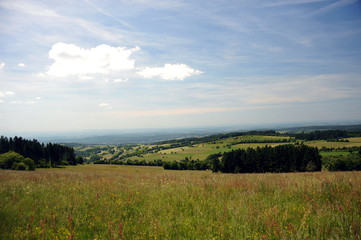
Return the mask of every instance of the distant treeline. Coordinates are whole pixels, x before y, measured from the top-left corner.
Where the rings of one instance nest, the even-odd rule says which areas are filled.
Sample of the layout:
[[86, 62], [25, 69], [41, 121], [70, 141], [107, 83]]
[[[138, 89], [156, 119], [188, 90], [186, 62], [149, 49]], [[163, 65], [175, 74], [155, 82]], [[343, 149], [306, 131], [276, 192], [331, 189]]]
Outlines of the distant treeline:
[[306, 133], [304, 132], [292, 134], [289, 134], [289, 135], [294, 137], [297, 139], [309, 141], [320, 140], [326, 140], [330, 141], [348, 137], [348, 133], [344, 130], [324, 130], [320, 131], [319, 130], [315, 131]]
[[25, 158], [31, 159], [34, 163], [35, 167], [56, 167], [62, 165], [75, 165], [78, 163], [83, 163], [83, 157], [75, 157], [74, 149], [69, 147], [58, 144], [48, 143], [46, 144], [40, 143], [36, 140], [28, 140], [21, 137], [8, 138], [1, 135], [0, 140], [0, 154], [2, 154], [10, 152], [14, 152], [19, 154]]
[[284, 138], [286, 139], [272, 139], [260, 140], [252, 139], [248, 140], [244, 140], [232, 143], [231, 145], [245, 144], [256, 143], [281, 143], [294, 142], [297, 140], [293, 139], [288, 139]]
[[348, 152], [352, 153], [353, 152], [358, 152], [361, 156], [361, 146], [344, 147], [332, 148], [334, 147], [327, 147], [323, 146], [320, 150], [322, 152]]
[[140, 160], [124, 159], [120, 159], [118, 160], [97, 160], [92, 163], [95, 164], [105, 164], [124, 165], [128, 165], [145, 166], [162, 166], [166, 163], [160, 159], [159, 159], [152, 161]]
[[281, 136], [281, 134], [276, 132], [275, 130], [267, 130], [263, 131], [256, 131], [238, 132], [234, 132], [221, 134], [217, 134], [204, 137], [199, 137], [180, 139], [164, 141], [155, 143], [156, 144], [168, 144], [172, 145], [168, 148], [174, 148], [192, 145], [196, 144], [207, 143], [217, 141], [228, 138], [241, 136], [252, 135], [277, 136]]

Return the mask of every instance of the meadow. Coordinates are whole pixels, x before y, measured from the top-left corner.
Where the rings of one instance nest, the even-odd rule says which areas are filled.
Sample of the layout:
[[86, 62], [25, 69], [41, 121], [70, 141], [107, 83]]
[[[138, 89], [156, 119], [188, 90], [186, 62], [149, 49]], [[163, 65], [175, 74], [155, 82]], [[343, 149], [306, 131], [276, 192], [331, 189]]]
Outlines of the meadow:
[[361, 239], [361, 172], [331, 172], [264, 174], [216, 174], [209, 171], [167, 171], [160, 167], [109, 165], [96, 165], [91, 164], [52, 169], [38, 169], [32, 172], [0, 170], [0, 239], [226, 239]]
[[[74, 147], [78, 154], [82, 152], [95, 150], [98, 149], [98, 153], [96, 154], [100, 159], [109, 160], [120, 151], [123, 153], [119, 155], [133, 154], [135, 155], [127, 157], [127, 159], [134, 160], [144, 160], [150, 162], [152, 162], [158, 159], [165, 161], [178, 161], [187, 158], [195, 160], [203, 160], [212, 154], [228, 152], [233, 150], [240, 149], [254, 148], [268, 146], [274, 146], [286, 144], [291, 144], [288, 142], [278, 142], [276, 141], [288, 140], [292, 138], [285, 136], [267, 136], [245, 135], [246, 136], [232, 137], [216, 141], [212, 141], [205, 143], [195, 144], [191, 144], [187, 146], [170, 148], [170, 144], [152, 144], [128, 146], [124, 147], [107, 145], [91, 145], [78, 147]], [[324, 147], [329, 148], [336, 148], [361, 147], [361, 137], [354, 137], [350, 138], [346, 138], [349, 142], [329, 142], [325, 140], [309, 141], [296, 140], [299, 145], [303, 142], [303, 144], [321, 149]], [[325, 152], [320, 152], [322, 156], [335, 155], [347, 155], [350, 153], [346, 150], [342, 151], [338, 150], [339, 151]], [[151, 151], [155, 147], [164, 148], [157, 151]], [[269, 142], [263, 143], [261, 141], [267, 141]], [[252, 143], [251, 141], [260, 141]], [[139, 152], [139, 154], [134, 154], [134, 153]], [[89, 156], [84, 158], [89, 159]], [[291, 142], [293, 145], [295, 142]]]

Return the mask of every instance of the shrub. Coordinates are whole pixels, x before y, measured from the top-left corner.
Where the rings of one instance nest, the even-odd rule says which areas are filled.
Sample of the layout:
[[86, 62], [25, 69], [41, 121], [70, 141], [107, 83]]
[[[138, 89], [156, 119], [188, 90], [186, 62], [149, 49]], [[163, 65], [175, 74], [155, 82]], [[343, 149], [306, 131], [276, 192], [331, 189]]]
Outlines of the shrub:
[[0, 168], [3, 169], [22, 170], [35, 170], [35, 165], [33, 160], [29, 158], [23, 158], [25, 157], [21, 155], [12, 151], [6, 153], [0, 154]]
[[347, 156], [342, 155], [336, 156], [327, 156], [323, 158], [323, 165], [324, 169], [331, 171], [344, 171], [361, 170], [361, 157], [357, 155], [352, 154]]
[[12, 167], [11, 169], [14, 170], [26, 170], [27, 167], [25, 163], [21, 162], [13, 162]]

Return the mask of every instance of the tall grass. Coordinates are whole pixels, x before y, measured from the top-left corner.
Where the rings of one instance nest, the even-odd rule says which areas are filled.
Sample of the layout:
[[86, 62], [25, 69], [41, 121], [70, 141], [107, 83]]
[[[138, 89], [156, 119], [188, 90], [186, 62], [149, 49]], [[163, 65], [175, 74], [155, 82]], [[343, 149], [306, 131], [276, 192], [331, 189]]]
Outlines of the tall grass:
[[209, 172], [167, 171], [154, 167], [110, 166], [89, 165], [60, 169], [44, 169], [33, 172], [0, 171], [0, 239], [361, 239], [361, 172], [332, 172], [276, 174], [213, 174]]

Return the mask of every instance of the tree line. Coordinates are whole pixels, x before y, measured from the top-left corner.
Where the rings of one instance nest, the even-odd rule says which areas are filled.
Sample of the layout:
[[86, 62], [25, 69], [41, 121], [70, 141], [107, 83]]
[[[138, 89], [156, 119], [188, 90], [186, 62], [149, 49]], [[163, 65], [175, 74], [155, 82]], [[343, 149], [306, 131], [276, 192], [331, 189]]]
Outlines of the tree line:
[[1, 135], [0, 140], [0, 154], [2, 155], [11, 152], [17, 153], [25, 158], [31, 159], [34, 163], [34, 167], [57, 167], [61, 165], [75, 165], [79, 163], [83, 163], [83, 157], [76, 157], [75, 153], [73, 148], [65, 146], [58, 144], [49, 143], [45, 144], [44, 143], [40, 143], [36, 140], [28, 140], [21, 137], [8, 138]]
[[292, 134], [289, 134], [289, 135], [294, 137], [297, 139], [309, 141], [320, 140], [329, 140], [327, 141], [335, 140], [348, 137], [348, 135], [346, 131], [344, 130], [321, 130], [323, 131], [315, 130], [317, 131], [308, 132], [304, 132]]
[[166, 163], [160, 159], [155, 159], [157, 160], [150, 161], [135, 159], [118, 159], [114, 160], [108, 159], [110, 160], [106, 160], [102, 159], [104, 160], [97, 160], [92, 163], [95, 164], [106, 164], [123, 165], [127, 165], [146, 166], [162, 166]]

